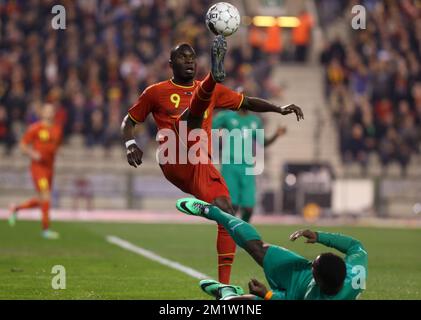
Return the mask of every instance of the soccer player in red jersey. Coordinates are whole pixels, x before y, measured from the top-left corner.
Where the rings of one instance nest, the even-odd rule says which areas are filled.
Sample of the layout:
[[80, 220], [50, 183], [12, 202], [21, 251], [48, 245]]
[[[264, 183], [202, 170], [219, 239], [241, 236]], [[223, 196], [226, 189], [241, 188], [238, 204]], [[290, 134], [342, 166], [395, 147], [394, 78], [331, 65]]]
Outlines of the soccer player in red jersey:
[[[203, 81], [195, 81], [196, 67], [196, 57], [194, 49], [188, 44], [184, 43], [175, 47], [171, 52], [169, 63], [173, 73], [172, 79], [155, 84], [145, 89], [136, 102], [129, 110], [122, 124], [122, 131], [123, 139], [127, 149], [127, 159], [129, 164], [134, 167], [141, 165], [143, 153], [134, 140], [133, 130], [136, 124], [144, 122], [149, 113], [152, 113], [159, 130], [158, 135], [165, 129], [174, 131], [178, 135], [182, 120], [187, 124], [187, 130], [200, 129], [207, 133], [210, 146], [210, 132], [212, 128], [212, 115], [214, 108], [237, 110], [241, 108], [257, 112], [274, 112], [284, 115], [295, 113], [298, 120], [303, 119], [303, 114], [300, 108], [292, 104], [282, 107], [277, 106], [263, 99], [247, 97], [220, 84], [225, 78], [224, 59], [227, 48], [226, 39], [222, 36], [217, 36], [213, 43], [211, 53], [211, 71]], [[167, 179], [181, 190], [194, 196], [199, 199], [213, 204], [226, 212], [234, 214], [227, 186], [224, 180], [212, 163], [184, 163], [175, 161], [177, 163], [160, 163], [161, 170]], [[218, 225], [217, 243], [218, 261], [218, 277], [220, 282], [226, 284], [230, 282], [231, 267], [234, 259], [236, 246], [229, 234], [222, 225]], [[177, 153], [181, 153], [182, 147], [189, 149], [192, 145], [189, 140], [183, 144], [182, 140], [177, 145]], [[165, 152], [158, 151], [158, 158]], [[171, 156], [179, 160], [176, 154]], [[164, 141], [160, 140], [162, 146]]]
[[16, 222], [18, 211], [23, 209], [36, 208], [40, 208], [42, 213], [42, 237], [49, 239], [57, 239], [59, 234], [49, 229], [49, 214], [51, 198], [51, 190], [54, 162], [55, 155], [60, 144], [62, 134], [61, 127], [54, 123], [55, 110], [53, 105], [49, 104], [45, 104], [42, 108], [41, 113], [41, 120], [31, 125], [25, 133], [20, 143], [20, 147], [24, 154], [30, 157], [31, 161], [31, 173], [34, 185], [37, 191], [38, 196], [18, 205], [12, 205], [11, 210], [12, 212], [9, 218], [9, 225], [14, 226]]

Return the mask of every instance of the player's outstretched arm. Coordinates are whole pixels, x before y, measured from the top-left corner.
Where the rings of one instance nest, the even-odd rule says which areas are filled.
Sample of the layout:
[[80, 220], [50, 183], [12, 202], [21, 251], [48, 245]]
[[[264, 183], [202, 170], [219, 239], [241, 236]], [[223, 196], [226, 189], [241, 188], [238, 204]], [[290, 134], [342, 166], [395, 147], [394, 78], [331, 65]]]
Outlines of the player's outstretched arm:
[[346, 255], [345, 258], [346, 262], [352, 265], [361, 265], [367, 267], [367, 252], [365, 248], [362, 243], [358, 240], [349, 236], [342, 234], [337, 233], [317, 232], [318, 237], [317, 242], [329, 247], [335, 248]]
[[307, 238], [307, 243], [319, 243], [324, 245], [330, 247], [334, 248], [343, 253], [348, 254], [350, 250], [356, 247], [360, 247], [363, 248], [363, 245], [357, 240], [351, 237], [341, 234], [337, 233], [319, 232], [321, 231], [316, 232], [306, 229], [308, 230], [299, 230], [290, 235], [290, 240], [293, 241], [301, 237]]
[[243, 103], [240, 107], [250, 111], [257, 112], [273, 112], [278, 113], [283, 115], [287, 115], [295, 112], [296, 118], [297, 116], [297, 121], [304, 120], [304, 116], [302, 111], [300, 107], [299, 107], [294, 104], [290, 104], [285, 106], [279, 107], [264, 99], [253, 97], [244, 97]]
[[136, 123], [127, 115], [123, 120], [121, 127], [122, 138], [124, 143], [127, 150], [127, 160], [130, 165], [136, 168], [142, 164], [142, 160], [143, 152], [137, 145], [134, 136], [133, 132], [136, 125]]

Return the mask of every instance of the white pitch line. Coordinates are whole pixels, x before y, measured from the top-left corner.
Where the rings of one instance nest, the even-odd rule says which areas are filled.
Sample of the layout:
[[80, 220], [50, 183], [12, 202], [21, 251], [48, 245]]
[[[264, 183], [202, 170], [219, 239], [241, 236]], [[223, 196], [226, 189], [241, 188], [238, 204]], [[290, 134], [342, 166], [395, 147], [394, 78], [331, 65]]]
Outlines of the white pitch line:
[[153, 252], [137, 246], [125, 240], [115, 236], [107, 236], [106, 239], [108, 242], [116, 245], [127, 250], [135, 253], [166, 266], [175, 269], [188, 275], [194, 278], [201, 279], [199, 280], [206, 279], [210, 279], [211, 277], [198, 271], [174, 261], [165, 258], [160, 256]]

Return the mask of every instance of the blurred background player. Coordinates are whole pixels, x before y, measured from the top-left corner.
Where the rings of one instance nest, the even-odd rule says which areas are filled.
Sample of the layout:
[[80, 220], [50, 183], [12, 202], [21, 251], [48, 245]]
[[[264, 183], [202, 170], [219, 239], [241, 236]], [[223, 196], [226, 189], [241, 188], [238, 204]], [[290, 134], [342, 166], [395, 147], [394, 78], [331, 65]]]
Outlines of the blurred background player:
[[[185, 122], [188, 130], [200, 128], [204, 130], [209, 138], [212, 125], [212, 115], [215, 107], [226, 109], [237, 110], [243, 108], [258, 112], [273, 112], [285, 115], [293, 113], [297, 116], [297, 120], [303, 119], [303, 114], [300, 108], [292, 104], [281, 107], [275, 105], [263, 99], [247, 97], [220, 84], [225, 78], [224, 60], [227, 46], [224, 36], [217, 36], [214, 40], [211, 52], [211, 71], [203, 81], [195, 81], [197, 64], [195, 50], [188, 44], [184, 43], [177, 46], [171, 50], [169, 64], [173, 73], [172, 79], [149, 86], [140, 96], [137, 101], [129, 111], [122, 124], [123, 139], [127, 150], [127, 162], [135, 168], [142, 163], [143, 151], [138, 147], [134, 138], [134, 128], [136, 124], [144, 122], [149, 113], [152, 113], [159, 130], [163, 129], [172, 130], [178, 135], [180, 125]], [[182, 147], [177, 143], [177, 153], [168, 155], [176, 160], [172, 163], [159, 164], [165, 177], [182, 191], [217, 206], [226, 212], [234, 214], [228, 189], [223, 178], [211, 162], [194, 164], [189, 163], [183, 164], [179, 162], [178, 154]], [[218, 274], [220, 282], [229, 284], [231, 269], [235, 254], [236, 245], [222, 225], [218, 225], [217, 247], [218, 257]], [[208, 153], [210, 158], [211, 139], [208, 138]], [[163, 156], [167, 150], [160, 150], [158, 157]]]
[[[286, 133], [286, 127], [278, 127], [273, 136], [263, 141], [258, 141], [260, 136], [256, 134], [256, 129], [263, 129], [263, 124], [261, 118], [245, 109], [241, 109], [237, 112], [227, 111], [221, 111], [216, 114], [213, 121], [213, 129], [225, 129], [231, 132], [236, 129], [242, 130], [241, 139], [241, 143], [235, 143], [235, 139], [226, 139], [222, 136], [224, 140], [222, 145], [225, 150], [221, 153], [229, 152], [230, 158], [229, 163], [221, 162], [221, 173], [227, 184], [229, 190], [234, 211], [237, 212], [240, 208], [242, 220], [249, 222], [253, 213], [256, 202], [256, 179], [255, 175], [246, 175], [246, 168], [255, 166], [253, 164], [249, 164], [244, 160], [249, 158], [244, 153], [249, 151], [243, 146], [252, 144], [246, 144], [243, 140], [252, 139], [254, 148], [256, 142], [265, 147], [269, 146]], [[243, 153], [242, 159], [242, 163], [238, 164], [234, 163], [234, 157], [238, 152]], [[243, 92], [243, 88], [239, 87], [236, 91]], [[241, 146], [241, 150], [236, 149]]]
[[368, 259], [367, 252], [362, 244], [357, 240], [345, 235], [322, 232], [314, 232], [310, 230], [301, 230], [294, 232], [289, 238], [292, 242], [301, 237], [307, 238], [307, 243], [319, 243], [336, 249], [345, 255], [345, 260], [333, 253], [321, 253], [314, 261], [310, 261], [299, 255], [282, 247], [268, 244], [263, 242], [260, 235], [254, 227], [240, 219], [226, 213], [214, 206], [195, 199], [186, 198], [177, 201], [177, 209], [187, 214], [203, 217], [224, 225], [237, 244], [248, 252], [251, 256], [263, 269], [271, 290], [266, 289], [265, 285], [253, 278], [249, 283], [250, 295], [243, 295], [244, 291], [239, 287], [223, 285], [212, 280], [202, 280], [200, 284], [203, 291], [218, 299], [227, 300], [253, 300], [257, 299], [274, 300], [352, 300], [357, 299], [365, 287]]
[[14, 226], [16, 222], [18, 211], [25, 209], [40, 208], [42, 213], [42, 236], [47, 239], [55, 239], [59, 238], [59, 234], [49, 229], [49, 214], [51, 199], [52, 182], [54, 167], [54, 161], [56, 153], [61, 141], [61, 127], [54, 123], [55, 111], [53, 104], [44, 104], [41, 109], [40, 114], [40, 121], [33, 123], [26, 131], [20, 143], [20, 147], [23, 153], [31, 159], [31, 173], [34, 185], [38, 195], [31, 199], [18, 205], [11, 205], [11, 214], [9, 218], [9, 225]]

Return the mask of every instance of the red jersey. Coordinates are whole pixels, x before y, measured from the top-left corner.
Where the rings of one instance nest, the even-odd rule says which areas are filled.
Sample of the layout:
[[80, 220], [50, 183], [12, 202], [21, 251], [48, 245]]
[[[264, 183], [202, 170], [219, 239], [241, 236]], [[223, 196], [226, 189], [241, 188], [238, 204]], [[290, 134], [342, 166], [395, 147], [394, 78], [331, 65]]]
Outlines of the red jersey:
[[[193, 86], [182, 86], [175, 84], [172, 80], [168, 80], [149, 87], [142, 93], [135, 104], [130, 108], [128, 113], [132, 120], [138, 123], [143, 122], [151, 112], [159, 129], [174, 129], [174, 123], [185, 110], [189, 108], [191, 99], [196, 86], [200, 84], [200, 81], [194, 81]], [[232, 90], [220, 84], [216, 84], [209, 107], [205, 113], [202, 128], [205, 129], [209, 136], [212, 125], [212, 115], [214, 107], [235, 110], [239, 109], [243, 101], [243, 95]]]
[[25, 133], [21, 141], [25, 144], [31, 145], [33, 149], [40, 153], [41, 157], [40, 161], [32, 161], [32, 165], [39, 165], [49, 167], [53, 167], [55, 155], [58, 148], [60, 144], [62, 135], [61, 128], [57, 125], [52, 125], [50, 126], [40, 121], [31, 125]]

